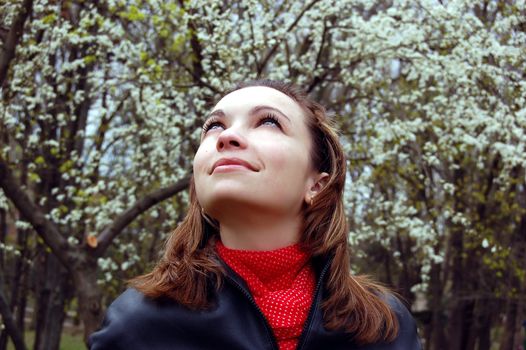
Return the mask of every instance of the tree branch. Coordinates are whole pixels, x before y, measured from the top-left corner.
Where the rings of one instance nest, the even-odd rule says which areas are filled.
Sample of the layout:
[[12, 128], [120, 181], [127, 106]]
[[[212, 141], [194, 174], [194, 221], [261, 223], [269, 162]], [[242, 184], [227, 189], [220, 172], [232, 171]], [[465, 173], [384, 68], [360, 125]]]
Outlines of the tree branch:
[[7, 198], [11, 200], [24, 219], [28, 221], [65, 267], [69, 269], [71, 265], [68, 258], [69, 256], [68, 251], [70, 248], [67, 242], [54, 224], [46, 218], [41, 210], [22, 189], [20, 185], [12, 173], [7, 163], [2, 159], [0, 159], [0, 188], [2, 188]]
[[168, 187], [156, 190], [148, 194], [139, 200], [135, 202], [135, 204], [124, 212], [118, 217], [107, 227], [101, 233], [98, 238], [97, 246], [94, 249], [94, 254], [101, 257], [110, 245], [115, 237], [119, 235], [124, 228], [128, 225], [138, 216], [150, 208], [162, 201], [173, 196], [188, 187], [190, 182], [190, 177], [188, 176], [180, 180], [176, 183]]
[[8, 34], [2, 51], [0, 55], [0, 86], [2, 86], [7, 76], [7, 72], [10, 64], [15, 55], [16, 48], [20, 39], [22, 36], [23, 27], [26, 20], [29, 16], [32, 11], [33, 1], [31, 0], [24, 0], [21, 11], [18, 14], [14, 19], [10, 30]]
[[[191, 20], [187, 23], [191, 34], [190, 41], [190, 45], [195, 56], [192, 59], [192, 65], [193, 69], [190, 73], [193, 78], [195, 83], [201, 86], [206, 86], [210, 88], [208, 84], [205, 85], [202, 79], [204, 72], [202, 64], [203, 57], [201, 44], [197, 36], [197, 29], [193, 21]], [[186, 11], [185, 5], [183, 0], [179, 0], [179, 3], [182, 9]]]
[[206, 87], [213, 92], [217, 94], [221, 92], [216, 88], [206, 82], [199, 77], [195, 75], [193, 71], [188, 67], [179, 59], [176, 59], [177, 63], [186, 71], [191, 75], [195, 85], [202, 87]]
[[328, 30], [327, 22], [325, 21], [324, 20], [323, 31], [320, 46], [318, 51], [314, 67], [314, 71], [315, 71], [320, 63], [322, 55], [323, 50], [325, 45], [325, 40]]
[[[259, 65], [257, 73], [257, 75], [258, 79], [261, 75], [271, 57], [273, 56], [277, 49], [281, 41], [277, 41]], [[287, 32], [290, 32], [299, 22], [305, 13], [313, 7], [320, 0], [313, 0], [304, 8], [292, 24], [287, 28]]]

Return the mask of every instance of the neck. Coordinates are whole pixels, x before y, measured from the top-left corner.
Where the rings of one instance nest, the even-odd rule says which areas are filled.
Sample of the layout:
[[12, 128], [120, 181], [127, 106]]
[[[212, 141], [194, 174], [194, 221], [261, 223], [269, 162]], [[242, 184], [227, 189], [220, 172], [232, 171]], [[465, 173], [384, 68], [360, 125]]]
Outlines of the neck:
[[293, 217], [282, 217], [274, 215], [262, 215], [260, 213], [256, 216], [236, 215], [234, 217], [224, 218], [220, 219], [220, 236], [223, 244], [227, 247], [233, 249], [262, 251], [279, 249], [299, 242], [302, 220], [300, 215]]

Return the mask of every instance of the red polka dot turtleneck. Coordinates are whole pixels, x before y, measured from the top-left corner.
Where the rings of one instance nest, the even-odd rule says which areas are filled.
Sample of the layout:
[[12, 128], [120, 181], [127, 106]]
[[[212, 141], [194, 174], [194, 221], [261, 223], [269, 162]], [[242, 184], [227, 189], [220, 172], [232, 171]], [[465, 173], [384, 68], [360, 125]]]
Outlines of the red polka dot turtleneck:
[[280, 350], [295, 350], [312, 302], [315, 286], [315, 273], [309, 261], [309, 255], [301, 250], [298, 244], [271, 251], [256, 251], [238, 250], [227, 248], [219, 240], [216, 245], [218, 255], [239, 275], [244, 279], [255, 300], [271, 327], [277, 339]]

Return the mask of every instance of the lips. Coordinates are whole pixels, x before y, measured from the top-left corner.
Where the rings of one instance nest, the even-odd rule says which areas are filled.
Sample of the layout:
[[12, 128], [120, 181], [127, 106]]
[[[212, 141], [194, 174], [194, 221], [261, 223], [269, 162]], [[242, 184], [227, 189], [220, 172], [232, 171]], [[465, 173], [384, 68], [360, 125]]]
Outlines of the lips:
[[241, 166], [253, 171], [258, 172], [256, 171], [260, 171], [253, 166], [253, 165], [248, 162], [238, 158], [221, 158], [213, 164], [212, 169], [210, 173], [214, 172], [216, 168], [223, 166]]

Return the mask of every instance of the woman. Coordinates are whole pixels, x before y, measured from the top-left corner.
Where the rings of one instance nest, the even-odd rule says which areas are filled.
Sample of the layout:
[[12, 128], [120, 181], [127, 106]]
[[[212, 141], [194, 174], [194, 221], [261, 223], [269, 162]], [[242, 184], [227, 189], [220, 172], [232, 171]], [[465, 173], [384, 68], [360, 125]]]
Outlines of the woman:
[[203, 127], [201, 143], [194, 159], [194, 174], [190, 192], [190, 204], [187, 216], [168, 239], [164, 255], [153, 271], [132, 281], [132, 286], [109, 307], [102, 329], [92, 335], [89, 342], [91, 349], [343, 349], [420, 349], [414, 321], [406, 308], [385, 289], [367, 279], [350, 275], [350, 257], [342, 196], [345, 179], [346, 161], [336, 133], [329, 125], [324, 109], [293, 86], [280, 82], [263, 80], [242, 84], [222, 98], [212, 110]]

